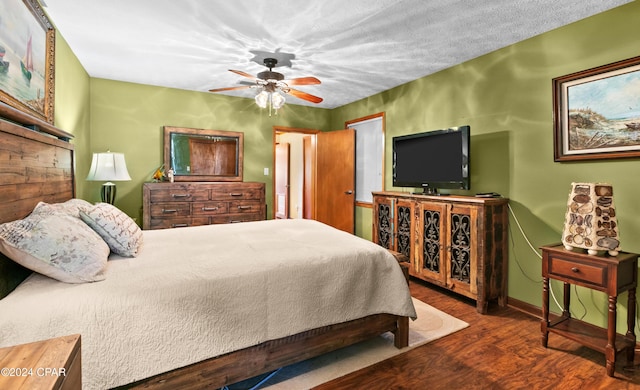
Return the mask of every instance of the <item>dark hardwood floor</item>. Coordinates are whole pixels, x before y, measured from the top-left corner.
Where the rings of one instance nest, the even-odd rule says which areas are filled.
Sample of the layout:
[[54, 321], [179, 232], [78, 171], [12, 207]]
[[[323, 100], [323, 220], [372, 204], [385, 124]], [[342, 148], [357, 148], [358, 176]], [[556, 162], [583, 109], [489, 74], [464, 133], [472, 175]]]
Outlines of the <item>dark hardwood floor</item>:
[[[542, 348], [539, 319], [512, 308], [501, 309], [493, 302], [487, 315], [476, 313], [474, 302], [428, 285], [412, 278], [411, 291], [413, 296], [470, 324], [466, 329], [317, 387], [318, 390], [337, 389], [483, 389], [578, 389], [582, 390], [599, 389], [640, 389], [640, 366], [635, 371], [625, 369], [626, 359], [624, 354], [618, 354], [614, 379], [606, 375], [604, 354], [589, 349], [555, 334], [549, 334], [549, 349]], [[640, 365], [640, 355], [636, 354], [635, 363]]]

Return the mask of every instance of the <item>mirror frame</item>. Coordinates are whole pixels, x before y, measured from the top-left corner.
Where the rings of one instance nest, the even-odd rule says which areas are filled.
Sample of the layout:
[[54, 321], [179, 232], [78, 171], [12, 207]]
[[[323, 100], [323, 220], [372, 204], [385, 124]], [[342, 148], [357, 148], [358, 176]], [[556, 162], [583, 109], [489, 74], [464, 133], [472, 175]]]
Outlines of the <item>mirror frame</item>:
[[238, 142], [238, 152], [236, 158], [237, 170], [236, 175], [192, 175], [174, 174], [174, 181], [192, 182], [199, 181], [243, 181], [243, 173], [244, 133], [228, 131], [190, 128], [168, 126], [164, 126], [164, 166], [166, 171], [171, 168], [171, 134], [175, 133], [180, 134], [203, 136], [211, 136], [237, 138]]

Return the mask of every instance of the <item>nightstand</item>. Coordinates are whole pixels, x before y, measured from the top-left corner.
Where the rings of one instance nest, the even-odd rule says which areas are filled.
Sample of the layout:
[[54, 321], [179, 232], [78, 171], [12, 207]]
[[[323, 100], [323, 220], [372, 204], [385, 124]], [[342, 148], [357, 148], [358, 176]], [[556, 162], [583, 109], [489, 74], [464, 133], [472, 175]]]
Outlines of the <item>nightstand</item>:
[[[562, 245], [542, 247], [543, 302], [541, 327], [542, 335], [542, 344], [546, 349], [548, 342], [548, 333], [556, 333], [605, 354], [607, 375], [614, 376], [616, 358], [617, 352], [626, 351], [628, 365], [633, 366], [636, 337], [634, 332], [636, 308], [636, 294], [638, 263], [638, 254], [621, 252], [615, 257], [607, 255], [595, 256], [565, 249]], [[581, 286], [608, 294], [608, 323], [606, 329], [572, 318], [570, 312], [570, 284]], [[564, 282], [563, 313], [559, 316], [549, 314], [549, 279], [555, 279]], [[627, 331], [625, 335], [616, 334], [616, 307], [618, 294], [628, 290]]]
[[81, 368], [80, 335], [72, 335], [4, 348], [0, 348], [0, 389], [38, 389], [47, 390], [51, 389], [58, 390], [81, 390], [82, 386], [81, 375]]

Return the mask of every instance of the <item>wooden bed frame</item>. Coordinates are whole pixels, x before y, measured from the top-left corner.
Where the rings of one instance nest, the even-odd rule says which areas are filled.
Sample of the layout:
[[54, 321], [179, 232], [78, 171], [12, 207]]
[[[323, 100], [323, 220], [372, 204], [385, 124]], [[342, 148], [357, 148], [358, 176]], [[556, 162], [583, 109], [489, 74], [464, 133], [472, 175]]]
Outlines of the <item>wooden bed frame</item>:
[[[408, 346], [408, 317], [385, 314], [379, 314], [347, 322], [315, 329], [212, 358], [128, 385], [121, 388], [170, 389], [200, 389], [205, 387], [218, 388], [368, 339], [389, 331], [394, 333], [396, 348], [402, 348]], [[49, 203], [63, 202], [75, 196], [74, 163], [74, 146], [68, 142], [73, 136], [47, 123], [0, 103], [0, 223], [6, 222], [26, 217], [40, 200]], [[0, 254], [0, 299], [6, 296], [32, 272], [27, 270]]]

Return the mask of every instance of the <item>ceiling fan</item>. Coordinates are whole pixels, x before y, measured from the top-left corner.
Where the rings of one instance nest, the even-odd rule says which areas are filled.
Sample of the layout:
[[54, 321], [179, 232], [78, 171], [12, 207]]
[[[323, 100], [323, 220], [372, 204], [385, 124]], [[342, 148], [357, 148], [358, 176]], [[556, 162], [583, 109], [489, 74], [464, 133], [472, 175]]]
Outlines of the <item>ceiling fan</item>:
[[255, 98], [258, 105], [264, 108], [268, 105], [276, 109], [280, 108], [284, 103], [284, 97], [277, 92], [282, 92], [313, 103], [320, 103], [324, 99], [290, 87], [292, 85], [314, 85], [322, 83], [316, 77], [304, 77], [285, 80], [283, 74], [272, 70], [276, 65], [278, 61], [274, 58], [264, 58], [264, 64], [269, 70], [258, 73], [256, 77], [243, 71], [230, 69], [230, 71], [254, 81], [254, 84], [232, 87], [212, 89], [208, 92], [219, 92], [252, 88], [258, 88], [262, 90]]

